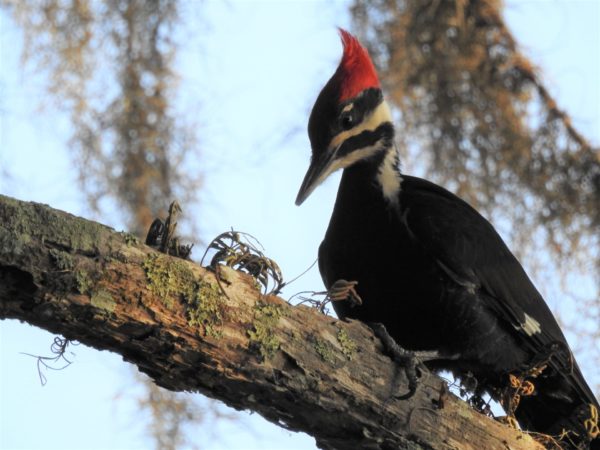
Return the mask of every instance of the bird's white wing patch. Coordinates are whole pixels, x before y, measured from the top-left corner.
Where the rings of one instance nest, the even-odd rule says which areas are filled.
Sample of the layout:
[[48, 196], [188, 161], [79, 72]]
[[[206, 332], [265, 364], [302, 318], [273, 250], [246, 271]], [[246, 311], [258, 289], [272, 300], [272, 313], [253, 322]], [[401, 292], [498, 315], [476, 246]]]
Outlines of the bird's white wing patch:
[[539, 322], [527, 314], [525, 312], [525, 319], [523, 323], [518, 326], [514, 326], [518, 331], [519, 329], [526, 333], [529, 336], [540, 333], [541, 331], [541, 326]]

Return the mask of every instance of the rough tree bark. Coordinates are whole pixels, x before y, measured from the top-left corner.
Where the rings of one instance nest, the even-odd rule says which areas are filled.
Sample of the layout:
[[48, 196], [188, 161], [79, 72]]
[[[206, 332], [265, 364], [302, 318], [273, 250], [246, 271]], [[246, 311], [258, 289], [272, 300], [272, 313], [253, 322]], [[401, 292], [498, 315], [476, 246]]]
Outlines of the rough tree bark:
[[251, 277], [222, 266], [222, 291], [212, 272], [191, 262], [169, 257], [141, 244], [132, 236], [39, 204], [23, 202], [0, 195], [0, 319], [18, 319], [98, 349], [116, 352], [164, 387], [176, 391], [198, 391], [236, 408], [253, 410], [282, 427], [311, 434], [322, 449], [372, 449], [542, 449], [530, 436], [505, 426], [471, 409], [465, 402], [444, 391], [442, 379], [430, 374], [422, 381], [416, 394], [410, 400], [389, 400], [392, 394], [408, 390], [404, 377], [396, 377], [396, 368], [368, 327], [356, 321], [343, 322], [303, 306], [292, 306], [278, 297], [262, 295]]

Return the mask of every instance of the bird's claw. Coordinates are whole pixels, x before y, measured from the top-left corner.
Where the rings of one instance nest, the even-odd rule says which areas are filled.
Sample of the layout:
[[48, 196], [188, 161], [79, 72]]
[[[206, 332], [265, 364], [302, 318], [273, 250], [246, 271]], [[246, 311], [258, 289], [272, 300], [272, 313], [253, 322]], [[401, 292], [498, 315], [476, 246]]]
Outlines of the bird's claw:
[[359, 283], [356, 281], [348, 281], [343, 279], [339, 279], [331, 285], [327, 293], [328, 298], [333, 302], [338, 301], [348, 301], [352, 307], [363, 304], [362, 300], [360, 296], [356, 291], [355, 286]]
[[408, 380], [409, 391], [395, 398], [402, 400], [408, 399], [414, 395], [416, 391], [421, 373], [429, 371], [423, 363], [431, 360], [439, 359], [439, 353], [435, 351], [410, 351], [403, 348], [397, 344], [387, 331], [384, 325], [380, 323], [370, 323], [369, 325], [382, 342], [387, 352], [391, 355], [393, 360], [398, 366], [402, 368]]

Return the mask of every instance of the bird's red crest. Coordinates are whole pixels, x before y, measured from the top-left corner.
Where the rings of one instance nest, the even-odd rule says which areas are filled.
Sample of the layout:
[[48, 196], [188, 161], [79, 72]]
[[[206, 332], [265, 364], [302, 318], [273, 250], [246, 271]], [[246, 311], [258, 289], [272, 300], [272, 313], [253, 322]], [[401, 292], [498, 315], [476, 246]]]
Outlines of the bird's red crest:
[[374, 66], [367, 51], [353, 35], [343, 29], [339, 29], [343, 45], [343, 56], [337, 70], [337, 74], [340, 84], [340, 96], [339, 101], [342, 102], [354, 97], [367, 88], [380, 87], [379, 80]]

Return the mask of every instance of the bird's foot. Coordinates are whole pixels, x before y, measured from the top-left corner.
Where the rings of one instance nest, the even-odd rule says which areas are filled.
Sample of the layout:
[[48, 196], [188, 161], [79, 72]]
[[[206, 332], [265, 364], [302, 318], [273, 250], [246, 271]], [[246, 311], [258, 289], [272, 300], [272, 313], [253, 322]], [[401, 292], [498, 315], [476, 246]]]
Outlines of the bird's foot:
[[418, 381], [421, 374], [429, 372], [424, 363], [433, 360], [440, 359], [440, 354], [436, 351], [410, 351], [405, 349], [398, 345], [394, 339], [390, 336], [383, 324], [379, 323], [369, 323], [369, 325], [382, 342], [387, 352], [391, 355], [393, 360], [398, 366], [402, 368], [408, 380], [409, 391], [401, 396], [395, 397], [401, 400], [408, 399], [414, 395], [418, 385]]
[[327, 292], [327, 297], [330, 301], [334, 302], [339, 301], [345, 301], [349, 302], [351, 307], [362, 305], [362, 300], [355, 288], [359, 281], [348, 281], [343, 279], [339, 279], [331, 285]]

